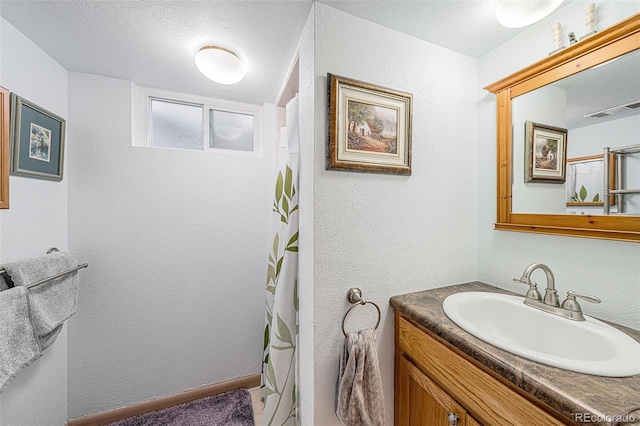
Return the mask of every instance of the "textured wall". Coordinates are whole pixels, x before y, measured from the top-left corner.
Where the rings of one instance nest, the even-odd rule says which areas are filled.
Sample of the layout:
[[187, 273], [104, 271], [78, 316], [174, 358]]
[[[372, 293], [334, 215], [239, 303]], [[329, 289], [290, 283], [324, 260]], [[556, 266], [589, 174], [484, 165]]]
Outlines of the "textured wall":
[[313, 424], [314, 414], [314, 289], [314, 176], [314, 76], [314, 6], [306, 22], [298, 44], [299, 68], [300, 157], [299, 226], [300, 230], [299, 249], [299, 356], [300, 398], [300, 420], [302, 425]]
[[78, 312], [70, 325], [69, 354], [69, 418], [74, 418], [209, 384], [258, 373], [260, 369], [264, 312], [264, 289], [275, 161], [275, 106], [267, 106], [263, 122], [268, 123], [264, 137], [264, 157], [255, 157], [131, 146], [131, 82], [81, 73], [69, 73], [69, 115], [74, 124], [70, 133], [78, 143], [69, 154], [69, 240], [89, 265], [80, 294]]
[[[471, 280], [476, 277], [476, 135], [475, 60], [344, 13], [317, 2], [315, 22], [315, 232], [314, 256], [315, 262], [315, 425], [339, 424], [334, 412], [334, 398], [339, 356], [343, 339], [340, 326], [342, 317], [349, 305], [345, 297], [350, 286], [360, 286], [365, 297], [380, 304], [383, 317], [377, 333], [379, 354], [386, 400], [387, 425], [393, 423], [393, 312], [388, 303], [389, 296]], [[413, 128], [413, 173], [410, 177], [325, 170], [326, 134], [326, 72], [412, 93], [414, 97]], [[375, 324], [375, 310], [361, 310], [361, 316], [350, 317], [348, 327], [353, 330]]]
[[[582, 304], [586, 313], [636, 328], [640, 328], [640, 245], [632, 243], [497, 231], [493, 230], [496, 206], [495, 157], [495, 97], [481, 88], [527, 65], [545, 57], [552, 48], [550, 29], [553, 23], [562, 21], [565, 45], [568, 32], [574, 31], [578, 37], [584, 33], [583, 8], [592, 1], [574, 1], [483, 57], [479, 59], [478, 165], [478, 280], [516, 291], [520, 290], [511, 281], [511, 277], [519, 277], [527, 266], [534, 262], [541, 262], [550, 266], [556, 276], [556, 286], [562, 296], [570, 288], [581, 294], [590, 294], [600, 297], [602, 301], [601, 305]], [[597, 26], [600, 30], [640, 11], [640, 3], [636, 1], [596, 1]], [[545, 282], [544, 274], [538, 270], [533, 277], [537, 282]]]
[[[10, 210], [0, 210], [0, 263], [42, 255], [51, 247], [56, 246], [61, 249], [74, 248], [67, 245], [67, 185], [69, 180], [66, 174], [63, 181], [58, 182], [14, 176], [10, 176]], [[41, 358], [29, 366], [12, 381], [0, 397], [1, 426], [29, 426], [33, 425], [64, 424], [67, 418], [67, 327], [64, 328], [54, 344], [46, 350]], [[62, 117], [67, 119], [67, 72], [4, 19], [0, 18], [1, 43], [0, 52], [1, 58], [0, 85], [30, 101]], [[73, 144], [73, 139], [68, 137], [66, 143], [67, 152]]]

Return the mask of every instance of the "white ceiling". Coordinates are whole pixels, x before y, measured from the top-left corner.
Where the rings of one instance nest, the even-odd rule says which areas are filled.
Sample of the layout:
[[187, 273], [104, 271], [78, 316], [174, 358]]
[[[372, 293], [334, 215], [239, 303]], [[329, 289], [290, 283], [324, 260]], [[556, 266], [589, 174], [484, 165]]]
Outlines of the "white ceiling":
[[[0, 0], [0, 15], [24, 34], [67, 70], [127, 79], [143, 86], [252, 103], [275, 102], [295, 51], [298, 39], [311, 8], [312, 0], [286, 1], [273, 1], [117, 0], [113, 1], [91, 0], [72, 1], [64, 0]], [[247, 76], [241, 83], [229, 86], [217, 84], [205, 78], [195, 67], [194, 55], [203, 45], [216, 44], [232, 50], [248, 64]]]
[[495, 12], [499, 0], [333, 0], [320, 0], [318, 1], [345, 12], [447, 48], [477, 59], [527, 28], [506, 28], [498, 23]]
[[[40, 47], [67, 70], [132, 80], [138, 85], [252, 103], [276, 102], [313, 0], [211, 0], [207, 1], [189, 0], [78, 0], [0, 0], [0, 15]], [[393, 1], [357, 0], [318, 0], [329, 6], [473, 57], [479, 57], [523, 30], [503, 28], [494, 17], [497, 0], [415, 0]], [[236, 85], [226, 86], [209, 81], [197, 71], [193, 58], [199, 48], [209, 44], [217, 44], [233, 50], [248, 63], [249, 69], [246, 78]]]

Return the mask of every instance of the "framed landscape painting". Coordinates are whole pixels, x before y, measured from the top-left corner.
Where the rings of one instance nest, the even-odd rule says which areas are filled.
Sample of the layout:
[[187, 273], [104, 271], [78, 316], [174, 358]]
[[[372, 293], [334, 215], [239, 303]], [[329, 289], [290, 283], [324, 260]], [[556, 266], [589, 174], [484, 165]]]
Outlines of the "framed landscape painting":
[[334, 75], [328, 73], [329, 121], [329, 131], [327, 169], [409, 175], [411, 174], [411, 144], [412, 94], [405, 93]]
[[525, 124], [525, 182], [537, 182], [564, 183], [566, 179], [566, 161], [567, 139], [567, 129], [527, 121]]

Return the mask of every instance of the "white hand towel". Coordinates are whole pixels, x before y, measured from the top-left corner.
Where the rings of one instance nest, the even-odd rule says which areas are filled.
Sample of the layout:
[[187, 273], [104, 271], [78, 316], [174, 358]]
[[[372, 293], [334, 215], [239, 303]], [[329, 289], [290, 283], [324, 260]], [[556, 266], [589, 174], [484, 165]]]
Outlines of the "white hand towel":
[[39, 344], [31, 322], [28, 295], [26, 287], [16, 287], [0, 292], [0, 394], [6, 384], [28, 365], [41, 356], [41, 352]]
[[345, 339], [341, 360], [338, 388], [336, 413], [341, 422], [347, 426], [383, 426], [385, 415], [384, 407], [385, 403], [377, 353], [376, 335], [374, 329], [365, 329], [357, 333], [348, 333]]

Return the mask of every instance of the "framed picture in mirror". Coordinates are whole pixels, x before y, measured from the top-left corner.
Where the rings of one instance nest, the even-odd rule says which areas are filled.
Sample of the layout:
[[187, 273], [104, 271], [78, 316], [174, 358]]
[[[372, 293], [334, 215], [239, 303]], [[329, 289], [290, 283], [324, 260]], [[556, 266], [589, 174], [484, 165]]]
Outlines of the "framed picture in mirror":
[[567, 129], [527, 121], [525, 124], [525, 182], [537, 182], [564, 183], [566, 179], [566, 159], [567, 137]]

